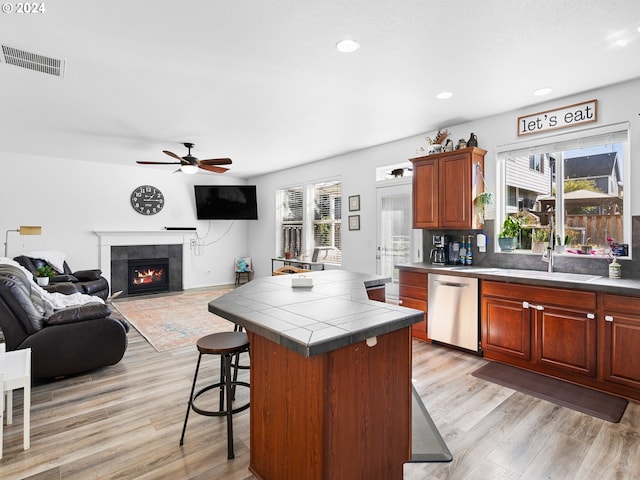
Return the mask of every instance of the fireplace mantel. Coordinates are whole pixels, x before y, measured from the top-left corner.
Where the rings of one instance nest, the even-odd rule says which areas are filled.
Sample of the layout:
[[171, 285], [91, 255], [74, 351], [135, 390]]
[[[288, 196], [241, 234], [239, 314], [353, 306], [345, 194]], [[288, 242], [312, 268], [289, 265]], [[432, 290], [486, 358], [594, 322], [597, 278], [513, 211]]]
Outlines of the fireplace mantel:
[[111, 247], [116, 246], [139, 245], [160, 245], [183, 244], [183, 264], [187, 262], [186, 255], [188, 254], [190, 243], [196, 232], [192, 230], [174, 230], [128, 231], [124, 230], [118, 231], [93, 231], [99, 238], [99, 266], [105, 278], [111, 279]]

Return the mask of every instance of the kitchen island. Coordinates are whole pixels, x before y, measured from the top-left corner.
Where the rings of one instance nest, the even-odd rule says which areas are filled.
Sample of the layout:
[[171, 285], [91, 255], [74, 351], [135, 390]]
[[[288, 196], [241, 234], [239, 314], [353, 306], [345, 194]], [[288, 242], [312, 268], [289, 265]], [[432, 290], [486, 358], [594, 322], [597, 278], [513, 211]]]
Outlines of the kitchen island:
[[240, 325], [248, 331], [251, 344], [250, 470], [261, 480], [378, 478], [383, 479], [402, 479], [403, 465], [411, 456], [411, 325], [423, 319], [421, 311], [369, 300], [367, 290], [384, 284], [390, 280], [379, 276], [335, 270], [305, 274], [314, 283], [312, 287], [294, 288], [291, 281], [298, 276], [282, 276], [258, 278], [209, 303], [209, 311]]

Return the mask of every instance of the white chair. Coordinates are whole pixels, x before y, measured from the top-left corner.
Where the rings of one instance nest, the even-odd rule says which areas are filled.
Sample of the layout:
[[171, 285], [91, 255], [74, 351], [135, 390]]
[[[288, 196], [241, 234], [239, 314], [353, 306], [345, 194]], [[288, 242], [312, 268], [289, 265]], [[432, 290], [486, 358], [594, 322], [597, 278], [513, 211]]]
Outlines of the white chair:
[[[8, 426], [13, 423], [13, 390], [23, 388], [23, 447], [25, 450], [30, 448], [30, 417], [31, 395], [31, 348], [21, 349], [9, 352], [5, 351], [5, 345], [3, 342], [0, 346], [0, 371], [3, 376], [2, 382], [3, 388], [3, 401], [6, 395], [6, 422]], [[0, 449], [2, 444], [2, 439], [0, 436]]]

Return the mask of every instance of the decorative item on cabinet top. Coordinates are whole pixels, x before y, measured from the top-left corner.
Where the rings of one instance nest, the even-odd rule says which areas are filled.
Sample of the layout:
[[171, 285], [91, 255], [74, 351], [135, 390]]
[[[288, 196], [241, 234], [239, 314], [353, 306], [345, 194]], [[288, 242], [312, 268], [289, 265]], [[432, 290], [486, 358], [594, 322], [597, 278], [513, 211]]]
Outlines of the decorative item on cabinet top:
[[419, 147], [416, 151], [417, 155], [421, 156], [428, 155], [436, 153], [440, 153], [444, 151], [448, 151], [444, 142], [450, 133], [446, 130], [439, 130], [435, 137], [436, 138], [424, 137], [427, 143], [427, 147]]

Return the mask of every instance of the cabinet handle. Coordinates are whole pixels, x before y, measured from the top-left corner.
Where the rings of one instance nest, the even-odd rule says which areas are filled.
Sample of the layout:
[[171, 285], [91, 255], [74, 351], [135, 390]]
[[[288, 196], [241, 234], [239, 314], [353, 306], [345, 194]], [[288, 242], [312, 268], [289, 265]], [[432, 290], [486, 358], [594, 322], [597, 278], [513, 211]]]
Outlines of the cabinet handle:
[[403, 303], [403, 300], [399, 300], [398, 303], [400, 305], [404, 304]]
[[544, 306], [531, 304], [528, 302], [523, 300], [522, 307], [526, 309], [531, 308], [532, 308], [536, 309], [540, 311], [544, 310]]
[[609, 315], [605, 315], [605, 321], [612, 322], [614, 321], [613, 316]]
[[589, 319], [594, 319], [595, 317], [596, 316], [592, 313], [589, 313], [585, 316]]

